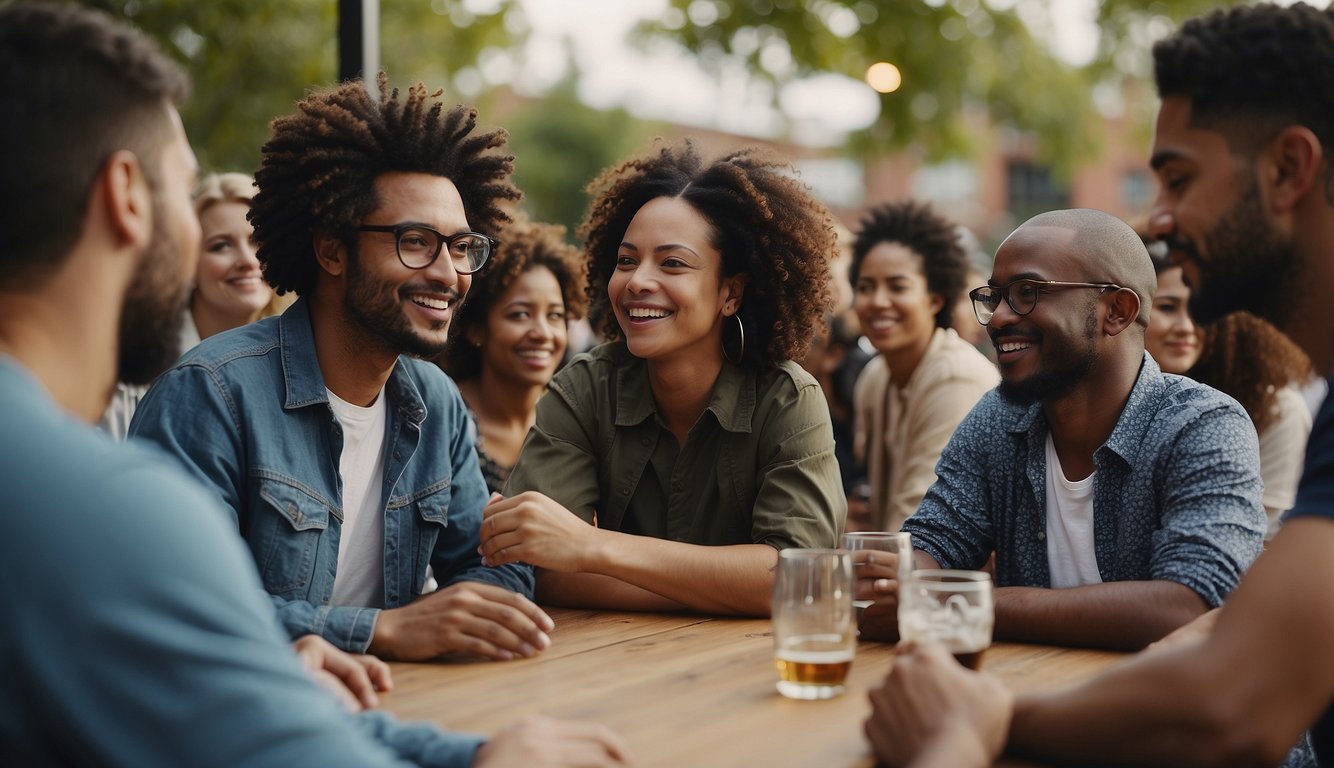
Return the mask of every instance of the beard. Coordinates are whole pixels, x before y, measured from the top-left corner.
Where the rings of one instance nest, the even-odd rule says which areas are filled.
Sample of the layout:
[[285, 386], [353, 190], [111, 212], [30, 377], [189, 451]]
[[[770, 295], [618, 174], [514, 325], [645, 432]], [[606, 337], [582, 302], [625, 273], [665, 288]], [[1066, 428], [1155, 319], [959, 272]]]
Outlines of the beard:
[[173, 364], [180, 353], [180, 332], [190, 293], [182, 280], [181, 251], [170, 235], [165, 208], [158, 199], [153, 198], [153, 236], [140, 261], [127, 291], [121, 313], [118, 346], [118, 381], [129, 384], [146, 385]]
[[[354, 245], [347, 247], [348, 261], [348, 285], [344, 301], [346, 311], [358, 324], [383, 341], [393, 350], [419, 358], [433, 357], [444, 351], [445, 341], [443, 337], [438, 341], [420, 336], [402, 310], [402, 303], [412, 291], [410, 284], [399, 287], [377, 278], [362, 267]], [[431, 324], [431, 331], [445, 331], [448, 327], [447, 320]], [[450, 301], [452, 307], [456, 307], [460, 297], [455, 292]]]
[[[1082, 382], [1087, 379], [1097, 358], [1095, 346], [1097, 331], [1097, 319], [1091, 313], [1087, 319], [1082, 339], [1084, 345], [1056, 346], [1051, 349], [1048, 359], [1041, 361], [1042, 368], [1022, 381], [1014, 381], [1002, 375], [998, 390], [1002, 397], [1016, 405], [1028, 406], [1041, 401], [1057, 400], [1069, 394]], [[1049, 351], [1044, 344], [1042, 351]]]
[[1209, 324], [1234, 311], [1248, 311], [1282, 328], [1289, 321], [1303, 291], [1300, 281], [1302, 270], [1301, 259], [1292, 243], [1272, 228], [1264, 216], [1257, 183], [1254, 179], [1233, 208], [1224, 215], [1205, 239], [1209, 254], [1207, 262], [1201, 259], [1197, 249], [1191, 243], [1173, 243], [1198, 264], [1201, 285], [1192, 287], [1188, 308], [1194, 322]]

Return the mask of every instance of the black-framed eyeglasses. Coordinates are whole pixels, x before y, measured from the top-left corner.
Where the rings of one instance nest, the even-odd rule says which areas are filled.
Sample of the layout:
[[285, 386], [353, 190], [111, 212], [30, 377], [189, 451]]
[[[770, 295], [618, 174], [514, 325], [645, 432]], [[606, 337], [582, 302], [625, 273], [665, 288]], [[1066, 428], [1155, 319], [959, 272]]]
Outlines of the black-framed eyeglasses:
[[1015, 280], [1004, 286], [984, 286], [971, 290], [968, 295], [971, 300], [976, 317], [982, 325], [988, 325], [1003, 298], [1015, 315], [1023, 316], [1032, 312], [1036, 306], [1040, 294], [1046, 291], [1073, 288], [1093, 288], [1101, 291], [1118, 290], [1123, 287], [1112, 283], [1071, 282], [1029, 279], [1025, 278]]
[[414, 223], [405, 223], [393, 225], [360, 225], [358, 231], [393, 233], [395, 237], [397, 255], [404, 266], [411, 269], [423, 269], [434, 263], [443, 249], [447, 250], [455, 270], [462, 274], [470, 274], [479, 270], [486, 262], [492, 249], [500, 243], [486, 235], [474, 232], [468, 232], [446, 235], [428, 226]]

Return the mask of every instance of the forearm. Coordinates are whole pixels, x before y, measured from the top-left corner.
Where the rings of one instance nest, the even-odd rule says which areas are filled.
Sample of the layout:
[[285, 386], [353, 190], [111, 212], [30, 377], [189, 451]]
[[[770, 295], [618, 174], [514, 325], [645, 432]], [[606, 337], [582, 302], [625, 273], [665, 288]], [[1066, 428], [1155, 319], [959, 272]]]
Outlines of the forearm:
[[319, 635], [341, 650], [353, 653], [366, 653], [371, 644], [379, 613], [378, 609], [347, 606], [319, 606], [306, 601], [287, 600], [274, 596], [270, 596], [280, 621], [290, 638], [294, 639], [307, 634]]
[[1202, 614], [1208, 609], [1203, 599], [1185, 585], [1167, 581], [1130, 581], [1106, 583], [1065, 589], [1018, 587], [998, 588], [995, 593], [995, 634], [998, 639], [1080, 647], [1093, 647], [1120, 650], [1138, 650]]
[[598, 529], [598, 541], [591, 559], [582, 570], [611, 577], [656, 594], [692, 610], [710, 613], [758, 616], [767, 616], [770, 611], [777, 551], [768, 545], [754, 544], [723, 546], [704, 546]]
[[667, 599], [661, 595], [612, 577], [591, 573], [567, 573], [537, 569], [537, 601], [540, 605], [608, 610], [651, 611], [679, 611], [687, 608], [683, 604]]

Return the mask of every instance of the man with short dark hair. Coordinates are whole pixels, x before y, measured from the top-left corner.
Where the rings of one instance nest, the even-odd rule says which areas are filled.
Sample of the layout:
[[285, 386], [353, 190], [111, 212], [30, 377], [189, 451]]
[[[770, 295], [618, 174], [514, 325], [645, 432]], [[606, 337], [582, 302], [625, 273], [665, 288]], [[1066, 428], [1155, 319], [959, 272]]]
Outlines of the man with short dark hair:
[[[1005, 747], [1011, 752], [1052, 762], [1186, 765], [1276, 764], [1308, 727], [1319, 764], [1334, 766], [1334, 556], [1334, 402], [1327, 398], [1314, 423], [1297, 498], [1281, 529], [1226, 603], [1196, 637], [1147, 653], [1069, 691], [1013, 697], [992, 677], [963, 670], [935, 648], [899, 655], [884, 687], [874, 692], [867, 732], [878, 755], [889, 764], [965, 766], [990, 761]], [[1221, 10], [1189, 22], [1153, 49], [1161, 102], [1151, 160], [1162, 186], [1150, 219], [1150, 235], [1165, 240], [1192, 287], [1191, 315], [1205, 320], [1231, 310], [1250, 310], [1272, 321], [1302, 346], [1319, 371], [1329, 371], [1334, 360], [1334, 305], [1326, 295], [1334, 280], [1334, 14], [1299, 3], [1286, 8], [1269, 4]]]
[[[187, 88], [185, 75], [147, 39], [100, 12], [65, 3], [17, 4], [0, 9], [0, 161], [13, 194], [0, 211], [0, 462], [0, 580], [8, 586], [0, 597], [0, 650], [6, 684], [0, 688], [0, 765], [263, 766], [420, 765], [620, 764], [626, 757], [620, 740], [597, 726], [529, 720], [488, 740], [397, 723], [379, 712], [351, 716], [311, 681], [262, 595], [254, 566], [212, 495], [155, 452], [117, 444], [93, 429], [117, 380], [145, 384], [170, 362], [183, 307], [188, 267], [200, 237], [189, 199], [197, 165], [175, 107]], [[343, 676], [364, 706], [374, 697], [358, 661], [310, 635], [297, 648], [319, 672]]]
[[476, 131], [476, 113], [462, 105], [449, 107], [423, 86], [391, 90], [382, 74], [376, 89], [354, 82], [312, 92], [291, 115], [277, 119], [265, 148], [250, 216], [265, 277], [279, 292], [294, 291], [301, 297], [286, 313], [206, 339], [156, 382], [136, 411], [129, 435], [153, 441], [177, 457], [231, 509], [289, 634], [317, 633], [344, 650], [420, 661], [452, 652], [505, 660], [534, 655], [548, 646], [552, 620], [532, 602], [533, 570], [523, 563], [488, 567], [479, 554], [481, 511], [489, 499], [457, 386], [434, 365], [418, 359], [442, 351], [452, 313], [489, 255], [492, 234], [509, 218], [501, 207], [520, 196], [509, 180], [513, 157], [500, 153], [506, 134]]

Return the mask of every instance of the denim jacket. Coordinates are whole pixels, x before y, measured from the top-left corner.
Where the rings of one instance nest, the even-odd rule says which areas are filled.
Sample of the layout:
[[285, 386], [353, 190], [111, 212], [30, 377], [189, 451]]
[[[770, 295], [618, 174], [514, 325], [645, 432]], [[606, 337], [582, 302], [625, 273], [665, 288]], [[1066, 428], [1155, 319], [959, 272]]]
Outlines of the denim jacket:
[[[316, 632], [344, 650], [364, 653], [370, 643], [379, 609], [331, 605], [343, 515], [339, 464], [342, 448], [342, 429], [330, 406], [316, 355], [308, 304], [303, 298], [283, 314], [206, 339], [158, 379], [138, 407], [129, 431], [132, 438], [151, 440], [180, 459], [189, 471], [218, 494], [247, 542], [283, 624], [292, 636]], [[401, 356], [385, 386], [388, 414], [384, 455], [384, 607], [393, 608], [407, 604], [423, 592], [428, 564], [441, 586], [465, 580], [489, 582], [531, 597], [534, 577], [527, 566], [484, 567], [477, 551], [482, 508], [489, 498], [466, 422], [466, 408], [453, 382], [433, 365]]]

